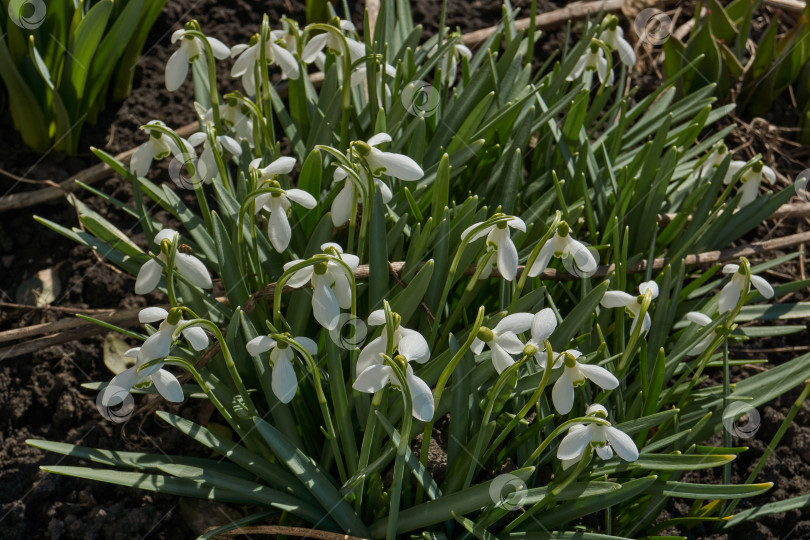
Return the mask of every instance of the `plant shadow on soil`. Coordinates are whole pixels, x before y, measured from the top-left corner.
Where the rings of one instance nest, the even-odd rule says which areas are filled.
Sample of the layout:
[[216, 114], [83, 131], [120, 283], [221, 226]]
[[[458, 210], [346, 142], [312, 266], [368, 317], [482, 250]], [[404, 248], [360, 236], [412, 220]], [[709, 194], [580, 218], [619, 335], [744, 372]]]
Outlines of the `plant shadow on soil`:
[[[0, 538], [184, 538], [241, 514], [234, 506], [176, 498], [128, 488], [44, 473], [39, 466], [81, 464], [78, 460], [43, 452], [25, 444], [26, 438], [46, 439], [103, 448], [185, 455], [208, 456], [204, 448], [157, 421], [155, 415], [135, 416], [127, 425], [103, 421], [95, 406], [95, 394], [80, 388], [81, 383], [111, 378], [102, 360], [103, 331], [98, 336], [52, 347], [0, 362]], [[199, 20], [204, 31], [230, 45], [247, 41], [258, 29], [262, 13], [268, 13], [272, 22], [289, 13], [302, 23], [303, 3], [298, 0], [240, 0], [226, 4], [208, 0], [170, 1], [152, 31], [134, 77], [133, 93], [125, 102], [104, 112], [98, 125], [85, 128], [82, 147], [96, 146], [116, 154], [144, 141], [138, 127], [157, 117], [175, 128], [195, 120], [188, 98], [193, 92], [188, 80], [180, 90], [170, 94], [164, 87], [164, 66], [174, 48], [169, 42], [170, 33], [191, 17]], [[163, 301], [157, 294], [146, 298], [134, 295], [132, 279], [99, 262], [93, 254], [32, 221], [33, 213], [70, 227], [76, 224], [75, 211], [62, 198], [33, 208], [4, 212], [0, 226], [0, 300], [15, 303], [17, 286], [44, 268], [56, 267], [62, 289], [54, 305], [87, 308], [134, 308]], [[74, 158], [51, 153], [40, 157], [25, 148], [12, 128], [8, 110], [0, 115], [1, 168], [30, 180], [19, 185], [5, 178], [0, 179], [2, 193], [42, 188], [35, 180], [60, 181], [99, 162], [88, 150]], [[775, 481], [774, 489], [751, 502], [760, 504], [810, 492], [810, 411], [804, 406], [760, 477], [762, 481]], [[753, 439], [734, 442], [752, 447], [734, 463], [734, 481], [741, 481], [759, 458], [798, 393], [797, 388], [761, 409], [762, 426]], [[745, 530], [745, 538], [810, 538], [810, 513], [798, 510], [761, 519]], [[447, 26], [469, 31], [495, 24], [501, 19], [500, 2], [449, 0]], [[58, 319], [58, 313], [1, 308], [0, 331]], [[79, 192], [82, 201], [131, 235], [140, 246], [147, 245], [143, 234], [98, 198]], [[414, 14], [428, 34], [436, 31], [441, 2], [421, 0], [414, 2]], [[161, 407], [202, 423], [211, 416], [211, 408], [190, 400], [175, 408], [162, 401]], [[110, 178], [95, 187], [124, 201], [132, 201], [131, 187], [119, 178]], [[537, 44], [537, 55], [542, 58], [556, 49], [565, 35], [564, 30], [548, 32]], [[764, 348], [791, 347], [808, 343], [806, 333], [756, 344]], [[760, 227], [748, 240], [795, 232], [787, 223]], [[430, 471], [443, 475], [442, 444], [433, 443]], [[679, 500], [670, 502], [665, 513], [670, 516], [685, 515], [689, 508]], [[691, 481], [720, 482], [714, 471], [690, 474]], [[766, 356], [775, 365], [796, 356], [785, 350]], [[695, 537], [734, 538], [698, 529], [680, 532]], [[229, 62], [219, 64], [220, 82], [238, 87], [228, 75]], [[165, 164], [150, 175], [162, 182], [166, 179]], [[360, 26], [363, 3], [354, 6], [354, 22]], [[541, 0], [538, 11], [554, 10], [559, 5]], [[734, 376], [752, 375], [754, 368], [735, 368]], [[527, 17], [529, 1], [512, 2]], [[157, 212], [157, 219], [171, 223], [166, 212]], [[149, 401], [141, 397], [138, 402], [143, 410]], [[797, 275], [799, 269], [790, 267], [788, 274]], [[434, 435], [442, 443], [440, 429]]]

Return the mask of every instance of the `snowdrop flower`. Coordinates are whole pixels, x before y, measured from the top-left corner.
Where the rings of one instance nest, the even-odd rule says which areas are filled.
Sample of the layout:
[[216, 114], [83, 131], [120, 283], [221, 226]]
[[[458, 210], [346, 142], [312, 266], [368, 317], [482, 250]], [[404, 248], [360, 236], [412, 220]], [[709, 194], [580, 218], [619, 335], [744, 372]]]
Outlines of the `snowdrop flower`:
[[[340, 245], [333, 243], [324, 243], [320, 248], [333, 259], [300, 269], [293, 274], [286, 284], [293, 288], [301, 288], [309, 282], [314, 290], [312, 298], [312, 307], [315, 318], [326, 330], [334, 330], [338, 325], [341, 309], [347, 309], [351, 307], [353, 291], [344, 266], [338, 260], [346, 264], [353, 273], [359, 265], [359, 259], [356, 255], [344, 253]], [[298, 259], [284, 264], [284, 271], [304, 261]]]
[[534, 315], [527, 313], [515, 313], [505, 317], [492, 329], [482, 326], [471, 346], [471, 350], [476, 356], [482, 353], [485, 344], [490, 349], [493, 366], [499, 374], [515, 363], [512, 356], [523, 352], [525, 346], [516, 335], [527, 331], [531, 328]]
[[[159, 254], [142, 265], [137, 276], [134, 290], [136, 294], [146, 294], [154, 290], [158, 285], [163, 271], [163, 267], [167, 261], [165, 250], [166, 242], [171, 243], [178, 232], [167, 228], [162, 230], [155, 236], [154, 243], [161, 247]], [[178, 251], [174, 259], [176, 271], [193, 285], [205, 289], [210, 289], [213, 285], [207, 268], [196, 256]]]
[[[720, 314], [730, 311], [735, 308], [741, 297], [745, 283], [745, 272], [738, 264], [726, 264], [721, 271], [725, 274], [732, 274], [731, 279], [721, 290], [718, 294], [718, 306]], [[774, 291], [772, 287], [764, 278], [754, 275], [750, 275], [750, 282], [763, 297], [771, 299], [774, 295]]]
[[[281, 403], [289, 403], [296, 394], [298, 383], [297, 377], [292, 362], [294, 358], [294, 350], [287, 342], [277, 341], [269, 336], [259, 336], [249, 341], [246, 345], [247, 351], [253, 356], [259, 356], [263, 353], [270, 351], [269, 358], [272, 369], [272, 390]], [[317, 354], [317, 344], [311, 339], [304, 337], [292, 338], [311, 355]]]
[[569, 81], [573, 81], [589, 71], [596, 71], [601, 83], [609, 86], [613, 84], [614, 79], [613, 72], [607, 70], [607, 61], [604, 56], [604, 50], [593, 42], [585, 53], [583, 54], [575, 65], [572, 71], [565, 79]]
[[619, 386], [619, 380], [606, 369], [593, 364], [582, 364], [576, 359], [582, 356], [581, 352], [573, 349], [564, 351], [564, 371], [552, 388], [552, 398], [554, 406], [559, 414], [567, 414], [571, 411], [574, 401], [574, 389], [584, 384], [587, 379], [603, 389], [612, 390]]
[[[171, 137], [150, 126], [166, 126], [162, 121], [154, 120], [139, 128], [149, 133], [149, 139], [144, 143], [138, 147], [132, 156], [130, 163], [130, 169], [139, 177], [146, 176], [151, 166], [153, 160], [160, 160], [172, 155], [177, 156], [181, 156], [183, 152]], [[194, 150], [190, 143], [181, 138], [184, 144], [186, 152], [193, 155], [195, 154]]]
[[[232, 66], [231, 77], [241, 77], [242, 83], [246, 93], [250, 96], [256, 95], [255, 67], [261, 62], [260, 36], [255, 35], [248, 44], [240, 44], [230, 48], [230, 57], [238, 57]], [[298, 63], [292, 53], [276, 41], [284, 38], [285, 32], [281, 31], [272, 31], [270, 40], [265, 43], [265, 54], [268, 64], [276, 64], [281, 68], [283, 78], [298, 79], [300, 75]]]
[[[414, 361], [418, 363], [426, 363], [430, 356], [429, 345], [424, 337], [417, 331], [405, 328], [400, 325], [401, 320], [398, 314], [394, 313], [393, 349], [397, 350], [410, 361]], [[356, 376], [358, 377], [369, 367], [376, 364], [382, 364], [382, 355], [386, 352], [388, 344], [388, 332], [384, 328], [382, 334], [367, 344], [360, 353], [356, 366]], [[384, 310], [380, 309], [371, 313], [368, 318], [368, 324], [372, 326], [378, 326], [386, 323]]]
[[636, 57], [633, 48], [623, 36], [623, 29], [618, 25], [619, 21], [617, 17], [612, 16], [609, 21], [607, 29], [603, 30], [600, 36], [600, 40], [604, 42], [610, 49], [618, 52], [621, 62], [630, 67], [634, 66], [636, 62]]
[[[773, 184], [776, 179], [773, 169], [767, 166], [763, 165], [761, 161], [757, 161], [743, 173], [740, 180], [741, 184], [740, 188], [743, 194], [739, 202], [739, 209], [743, 208], [755, 200], [758, 196], [760, 184], [764, 178], [768, 183]], [[748, 164], [742, 161], [732, 161], [729, 166], [728, 174], [724, 180], [726, 184], [730, 183], [734, 175]]]
[[[146, 388], [153, 384], [160, 395], [169, 401], [177, 403], [183, 401], [184, 397], [181, 384], [173, 374], [157, 365], [152, 370], [139, 370], [145, 362], [138, 360], [134, 366], [127, 369], [114, 376], [103, 392], [101, 400], [102, 405], [106, 407], [113, 407], [123, 402], [126, 396], [130, 394], [133, 388], [141, 389]], [[135, 347], [124, 353], [123, 357], [139, 357], [141, 348]]]
[[490, 276], [494, 258], [489, 252], [496, 252], [498, 269], [502, 277], [508, 281], [513, 281], [517, 273], [518, 259], [518, 252], [510, 236], [509, 227], [525, 232], [526, 228], [525, 223], [519, 218], [512, 216], [509, 220], [500, 222], [486, 227], [471, 235], [474, 228], [479, 227], [483, 223], [475, 223], [463, 231], [461, 235], [462, 242], [466, 238], [472, 242], [486, 235], [486, 242], [487, 252], [478, 260], [478, 265], [486, 264], [480, 274], [479, 279], [484, 279]]
[[[351, 73], [350, 81], [351, 87], [364, 85], [365, 93], [368, 97], [368, 70], [366, 65], [361, 65]], [[382, 89], [386, 98], [390, 98], [391, 94], [390, 89], [383, 79], [382, 70], [376, 73], [377, 98], [377, 102], [380, 108], [384, 108], [383, 95], [379, 90]], [[396, 75], [397, 71], [392, 65], [386, 63], [384, 67], [385, 73], [389, 78], [393, 79]], [[342, 83], [342, 72], [338, 70], [338, 78]]]
[[[314, 208], [317, 204], [316, 199], [309, 193], [300, 189], [290, 189], [284, 190], [279, 187], [277, 182], [271, 180], [267, 183], [272, 187], [276, 187], [278, 191], [271, 193], [265, 193], [256, 197], [255, 204], [257, 214], [262, 208], [271, 213], [268, 222], [268, 236], [273, 247], [280, 253], [284, 252], [288, 247], [291, 237], [291, 229], [287, 214], [293, 201], [308, 209]], [[276, 160], [263, 169], [258, 168], [262, 158], [259, 158], [250, 163], [250, 167], [259, 171], [261, 180], [269, 179], [279, 174], [285, 174], [291, 171], [295, 163], [294, 158], [281, 158]]]
[[[324, 49], [328, 49], [336, 54], [343, 54], [344, 48], [344, 41], [331, 31], [327, 31], [316, 35], [310, 38], [307, 42], [302, 53], [302, 60], [307, 64], [315, 62], [320, 63], [319, 68], [323, 71]], [[352, 64], [366, 55], [365, 44], [358, 41], [346, 35], [346, 45]], [[350, 21], [340, 20], [337, 25], [343, 33], [353, 32], [356, 29]]]
[[[546, 370], [548, 355], [544, 342], [549, 339], [556, 328], [557, 324], [556, 316], [551, 308], [544, 308], [533, 316], [531, 324], [531, 336], [524, 347], [523, 354], [530, 356], [534, 356], [540, 366]], [[551, 354], [554, 359], [552, 369], [559, 368], [562, 364], [562, 358], [551, 351]]]
[[189, 143], [194, 146], [198, 146], [203, 143], [203, 150], [197, 163], [197, 173], [204, 182], [209, 183], [218, 176], [219, 171], [214, 152], [214, 146], [219, 154], [223, 155], [223, 148], [228, 150], [233, 156], [240, 156], [242, 152], [241, 147], [237, 141], [231, 137], [226, 135], [219, 135], [215, 137], [215, 145], [212, 146], [207, 133], [202, 131], [190, 135], [189, 139]]
[[[141, 364], [168, 356], [174, 341], [174, 331], [182, 322], [182, 311], [176, 307], [169, 311], [158, 307], [143, 308], [139, 313], [139, 321], [143, 324], [160, 322], [158, 330], [147, 338], [140, 348], [137, 358]], [[194, 326], [183, 329], [181, 333], [195, 351], [201, 351], [207, 348], [209, 344], [209, 339], [203, 328]], [[144, 371], [148, 375], [158, 368], [148, 368]]]
[[[659, 289], [655, 281], [647, 281], [639, 285], [640, 296], [633, 296], [622, 291], [606, 291], [600, 303], [603, 307], [610, 308], [614, 308], [623, 307], [634, 320], [630, 332], [634, 331], [637, 324], [645, 294], [649, 291], [652, 300], [659, 296]], [[648, 311], [644, 315], [641, 331], [642, 335], [646, 335], [650, 328], [651, 324], [651, 319]]]
[[[338, 166], [333, 175], [333, 186], [343, 181], [344, 184], [340, 191], [333, 201], [331, 208], [331, 216], [334, 226], [338, 227], [349, 221], [353, 207], [355, 195], [357, 190], [354, 179], [349, 177], [347, 170], [341, 166]], [[383, 203], [387, 203], [392, 199], [393, 195], [390, 189], [381, 178], [373, 178], [375, 186], [380, 189]], [[360, 170], [359, 176], [367, 181], [367, 175], [364, 170]]]
[[[714, 333], [710, 333], [699, 342], [686, 353], [687, 356], [697, 356], [704, 352], [709, 347], [716, 334], [716, 330]], [[699, 312], [688, 312], [685, 317], [688, 320], [702, 327], [711, 324], [712, 320], [709, 316]]]
[[[425, 381], [415, 375], [409, 362], [425, 363], [429, 358], [429, 349], [423, 336], [415, 331], [401, 328], [398, 323], [395, 333], [395, 349], [400, 354], [395, 354], [393, 360], [398, 363], [405, 375], [405, 381], [401, 380], [394, 369], [384, 363], [385, 340], [381, 349], [375, 354], [367, 356], [361, 367], [361, 360], [364, 360], [363, 355], [373, 343], [388, 335], [384, 328], [382, 336], [371, 343], [363, 351], [357, 365], [358, 374], [352, 388], [362, 392], [375, 393], [389, 383], [397, 389], [407, 385], [412, 398], [412, 415], [418, 420], [428, 423], [434, 416], [434, 401], [432, 391]], [[384, 324], [385, 315], [382, 309], [372, 313], [369, 319], [369, 324]]]
[[[728, 151], [726, 145], [722, 143], [719, 143], [711, 150], [702, 163], [693, 173], [693, 178], [709, 177], [717, 169], [726, 157]], [[735, 170], [730, 167], [729, 168], [724, 179], [724, 183], [728, 184], [733, 177]]]
[[[220, 118], [224, 126], [231, 131], [236, 138], [247, 140], [252, 149], [255, 145], [253, 130], [254, 124], [252, 119], [245, 108], [235, 98], [229, 97], [219, 106]], [[213, 107], [201, 112], [202, 121], [214, 123]]]
[[[639, 453], [634, 441], [628, 435], [614, 427], [593, 423], [573, 425], [559, 445], [556, 456], [563, 461], [563, 468], [566, 469], [578, 462], [588, 453], [595, 449], [598, 456], [605, 461], [612, 458], [614, 452], [626, 461], [632, 462], [638, 459]], [[587, 415], [606, 419], [608, 415], [607, 411], [602, 405], [593, 404], [587, 408]]]
[[[189, 64], [199, 58], [203, 51], [204, 45], [199, 37], [187, 34], [187, 28], [176, 30], [172, 35], [171, 40], [172, 44], [180, 40], [180, 47], [172, 54], [167, 63], [165, 73], [165, 80], [166, 88], [170, 91], [176, 91], [186, 79], [189, 69]], [[214, 57], [221, 60], [229, 57], [229, 49], [224, 43], [212, 37], [205, 37], [210, 46]]]
[[585, 274], [590, 274], [597, 269], [597, 261], [586, 246], [573, 238], [570, 234], [570, 229], [567, 223], [562, 220], [558, 226], [553, 237], [544, 244], [534, 262], [528, 271], [529, 277], [535, 277], [546, 269], [552, 257], [566, 259], [570, 257], [575, 268]]

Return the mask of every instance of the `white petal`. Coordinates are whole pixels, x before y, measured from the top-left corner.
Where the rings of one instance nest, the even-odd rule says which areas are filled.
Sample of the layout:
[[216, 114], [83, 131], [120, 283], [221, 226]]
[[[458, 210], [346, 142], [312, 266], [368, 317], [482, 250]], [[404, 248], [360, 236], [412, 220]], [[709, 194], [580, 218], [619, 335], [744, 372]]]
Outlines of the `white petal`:
[[234, 156], [240, 156], [242, 152], [242, 149], [240, 145], [236, 140], [229, 136], [225, 135], [217, 137], [217, 139], [224, 148]]
[[504, 349], [507, 352], [511, 354], [521, 354], [525, 347], [525, 346], [515, 334], [510, 331], [506, 331], [498, 336], [497, 341], [498, 345]]
[[[297, 270], [285, 284], [293, 288], [298, 288], [307, 284], [311, 279], [314, 269], [313, 265]], [[285, 270], [287, 269], [287, 265], [292, 265], [295, 263], [299, 263], [302, 261], [293, 261], [290, 263], [285, 264]]]
[[152, 149], [149, 143], [144, 143], [137, 148], [130, 161], [130, 169], [139, 177], [143, 177], [147, 175], [153, 159], [153, 154]]
[[497, 334], [508, 331], [518, 334], [528, 331], [531, 328], [534, 315], [530, 313], [515, 313], [505, 317], [497, 324], [493, 330]]
[[313, 294], [312, 301], [313, 313], [316, 319], [322, 326], [328, 330], [332, 330], [336, 328], [339, 321], [340, 309], [337, 299], [332, 290], [324, 281], [319, 280]]
[[610, 444], [618, 455], [626, 461], [634, 461], [638, 459], [639, 455], [638, 449], [632, 439], [628, 435], [614, 427], [606, 427], [606, 433], [609, 438]]
[[645, 294], [648, 289], [651, 293], [653, 299], [657, 298], [659, 294], [659, 287], [655, 281], [649, 281], [639, 284], [639, 290], [641, 294]]
[[491, 356], [493, 365], [495, 369], [499, 374], [515, 363], [513, 358], [497, 343], [493, 343], [491, 347]]
[[637, 301], [637, 297], [631, 295], [622, 291], [606, 291], [600, 303], [603, 307], [610, 308], [626, 307]]
[[569, 257], [572, 257], [577, 268], [584, 273], [588, 274], [593, 272], [597, 269], [598, 265], [593, 255], [587, 247], [580, 242], [569, 237], [568, 248]]
[[588, 57], [587, 53], [581, 56], [570, 73], [566, 77], [566, 81], [573, 81], [581, 75], [585, 68]]
[[167, 63], [165, 71], [165, 82], [166, 88], [170, 91], [175, 91], [182, 85], [186, 78], [189, 66], [189, 60], [187, 48], [181, 47], [171, 55]]
[[216, 59], [227, 59], [230, 55], [230, 50], [224, 43], [217, 39], [212, 37], [207, 37], [206, 39], [211, 47], [213, 55]]
[[299, 189], [290, 189], [286, 190], [285, 194], [288, 199], [293, 201], [308, 209], [314, 208], [317, 204], [316, 199], [309, 193], [303, 190]]
[[568, 433], [563, 439], [558, 447], [557, 454], [557, 459], [567, 460], [580, 459], [591, 440], [591, 429], [587, 426], [582, 425], [579, 429], [574, 429], [578, 426], [572, 426]]
[[261, 169], [262, 175], [265, 178], [275, 175], [282, 174], [287, 174], [292, 171], [296, 164], [295, 158], [289, 157], [280, 157], [269, 164], [265, 168]]
[[390, 189], [385, 182], [379, 179], [375, 179], [375, 184], [379, 189], [381, 193], [381, 197], [384, 204], [390, 202], [393, 197], [393, 195]]
[[410, 362], [424, 363], [430, 358], [430, 352], [428, 344], [424, 337], [419, 333], [415, 331], [408, 331], [399, 342], [398, 347], [399, 352]]
[[275, 61], [281, 68], [285, 76], [291, 79], [298, 79], [300, 75], [299, 67], [293, 55], [285, 49], [274, 43], [270, 43], [272, 48]]
[[387, 341], [383, 336], [376, 338], [370, 342], [361, 350], [356, 366], [356, 376], [359, 376], [364, 370], [373, 365], [381, 364], [382, 360], [381, 353], [385, 353]]
[[272, 369], [272, 390], [281, 403], [289, 403], [295, 396], [297, 389], [297, 377], [294, 368], [287, 355], [280, 355], [274, 361]]
[[775, 173], [773, 169], [767, 166], [763, 166], [762, 172], [763, 176], [763, 178], [771, 184], [775, 184], [774, 183], [776, 179]]
[[372, 312], [369, 316], [367, 320], [368, 324], [374, 326], [379, 326], [385, 324], [385, 313], [383, 309], [379, 309]]
[[712, 319], [709, 316], [699, 312], [688, 312], [685, 317], [688, 320], [697, 324], [701, 326], [705, 326], [711, 323]]
[[[246, 50], [251, 47], [249, 44], [238, 44], [230, 48], [230, 54], [231, 58], [239, 56]], [[258, 45], [254, 45], [255, 48]]]
[[409, 371], [406, 375], [406, 382], [410, 391], [412, 399], [412, 414], [418, 420], [425, 422], [432, 420], [434, 413], [434, 401], [432, 393], [429, 386], [423, 380]]
[[331, 208], [331, 216], [334, 226], [338, 227], [344, 224], [350, 220], [352, 210], [354, 201], [354, 189], [351, 182], [347, 182], [333, 201]]
[[372, 152], [366, 158], [373, 170], [381, 168], [385, 169], [385, 174], [404, 180], [418, 180], [424, 176], [424, 172], [414, 160], [404, 155], [380, 151], [372, 148]]
[[616, 39], [616, 48], [619, 54], [620, 59], [625, 65], [629, 67], [634, 66], [636, 62], [636, 58], [635, 53], [632, 46], [628, 42], [622, 38]]
[[508, 281], [513, 281], [516, 275], [518, 263], [518, 255], [517, 250], [510, 238], [507, 236], [503, 242], [499, 246], [497, 250], [497, 257], [498, 269], [502, 277]]
[[[168, 330], [161, 330], [153, 334], [146, 339], [141, 347], [138, 357], [138, 363], [143, 364], [152, 360], [164, 358], [169, 354], [172, 342], [172, 332], [169, 328]], [[151, 369], [147, 369], [146, 371], [147, 375]]]
[[600, 458], [604, 460], [610, 460], [613, 456], [613, 451], [611, 446], [607, 445], [601, 446], [596, 446], [595, 449], [597, 454]]
[[367, 140], [367, 144], [372, 147], [377, 146], [381, 144], [391, 142], [392, 140], [391, 136], [386, 133], [377, 133]]
[[268, 351], [276, 346], [276, 341], [268, 336], [259, 336], [252, 339], [246, 344], [246, 348], [249, 354], [253, 356], [258, 356], [263, 353]]
[[751, 203], [757, 198], [759, 191], [759, 183], [754, 180], [750, 180], [743, 183], [741, 186], [742, 195], [739, 201], [739, 207], [743, 208], [747, 206]]
[[528, 272], [529, 277], [535, 277], [542, 273], [547, 267], [554, 253], [555, 244], [552, 238], [543, 245]]
[[268, 221], [268, 236], [272, 245], [277, 252], [282, 253], [287, 249], [291, 238], [291, 228], [286, 213], [279, 203], [273, 208]]
[[134, 291], [135, 293], [140, 295], [147, 294], [152, 291], [157, 287], [161, 277], [163, 268], [161, 264], [155, 259], [151, 259], [143, 264], [140, 269], [137, 276]]
[[600, 56], [596, 61], [596, 68], [598, 76], [601, 82], [605, 82], [607, 78], [607, 63], [606, 59]]
[[772, 298], [774, 295], [774, 290], [770, 284], [763, 278], [752, 274], [751, 278], [751, 283], [761, 295], [765, 298]]
[[200, 145], [207, 141], [207, 134], [204, 132], [197, 132], [188, 137], [188, 140], [191, 145], [195, 147]]
[[156, 322], [164, 320], [168, 316], [168, 312], [164, 309], [159, 307], [149, 307], [140, 311], [138, 315], [139, 322], [143, 324]]
[[347, 276], [344, 272], [338, 272], [332, 275], [334, 275], [335, 282], [333, 288], [334, 292], [339, 304], [342, 309], [350, 309], [351, 306], [352, 294], [351, 286]]
[[376, 364], [370, 366], [366, 369], [357, 377], [352, 386], [356, 390], [369, 393], [374, 393], [382, 389], [389, 381], [393, 374], [392, 368], [386, 365], [380, 364]]
[[136, 367], [133, 366], [116, 375], [105, 388], [101, 401], [102, 405], [106, 407], [111, 407], [122, 403], [135, 383], [136, 377]]
[[480, 355], [484, 348], [485, 344], [481, 339], [477, 338], [475, 338], [470, 348], [474, 355]]
[[[483, 228], [467, 239], [469, 243], [473, 242], [482, 237], [488, 235], [492, 231], [495, 226], [491, 225]], [[464, 230], [461, 234], [460, 239], [463, 240], [469, 236], [473, 229], [481, 225], [484, 222], [479, 222], [471, 225]]]
[[209, 289], [213, 287], [212, 281], [209, 272], [203, 263], [195, 256], [184, 253], [177, 253], [175, 260], [178, 272], [193, 285], [205, 289]]
[[727, 264], [723, 266], [722, 271], [723, 274], [733, 274], [738, 272], [739, 270], [739, 265], [735, 264]]
[[533, 341], [539, 344], [544, 340], [549, 338], [557, 326], [557, 320], [553, 311], [549, 308], [544, 308], [534, 316], [532, 323], [531, 333]]
[[579, 364], [580, 371], [590, 380], [600, 387], [606, 390], [613, 390], [619, 386], [619, 380], [611, 373], [606, 369], [600, 366], [591, 364]]
[[295, 337], [295, 341], [305, 349], [309, 354], [314, 355], [318, 353], [318, 347], [316, 342], [309, 338], [303, 336]]
[[180, 28], [172, 33], [172, 35], [170, 39], [171, 43], [176, 43], [179, 39], [183, 37], [185, 33], [185, 29], [184, 28]]
[[731, 281], [723, 287], [717, 297], [718, 299], [718, 304], [719, 312], [722, 313], [733, 310], [740, 298], [741, 293], [740, 286], [735, 281]]
[[203, 328], [197, 327], [190, 327], [183, 330], [182, 333], [194, 350], [201, 351], [207, 348], [209, 344], [209, 340], [207, 335]]
[[168, 401], [178, 403], [183, 401], [184, 397], [182, 388], [176, 377], [168, 371], [163, 369], [161, 369], [151, 375], [152, 381], [161, 396], [168, 400]]
[[323, 50], [327, 42], [328, 36], [327, 32], [322, 34], [319, 34], [309, 39], [302, 53], [302, 60], [306, 63], [312, 63], [315, 59], [319, 52]]
[[507, 222], [508, 227], [524, 232], [526, 231], [526, 227], [525, 222], [521, 219], [517, 217], [514, 217]]
[[568, 414], [572, 409], [574, 401], [574, 387], [571, 378], [571, 369], [566, 369], [556, 382], [552, 390], [552, 398], [555, 408], [559, 414]]

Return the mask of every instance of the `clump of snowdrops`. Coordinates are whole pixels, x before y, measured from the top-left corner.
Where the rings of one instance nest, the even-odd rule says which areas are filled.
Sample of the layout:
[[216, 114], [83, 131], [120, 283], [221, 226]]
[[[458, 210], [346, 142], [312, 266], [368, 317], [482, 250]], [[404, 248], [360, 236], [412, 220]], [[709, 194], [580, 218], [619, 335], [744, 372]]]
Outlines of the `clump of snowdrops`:
[[[769, 318], [766, 301], [808, 284], [771, 285], [758, 274], [798, 254], [754, 266], [744, 258], [701, 267], [687, 265], [687, 255], [725, 248], [751, 230], [793, 194], [762, 189], [775, 175], [760, 158], [734, 163], [722, 142], [729, 129], [710, 129], [731, 107], [714, 108], [710, 87], [677, 101], [671, 84], [639, 99], [626, 81], [635, 57], [613, 15], [583, 23], [560, 53], [531, 69], [538, 31], [516, 31], [508, 3], [500, 29], [471, 52], [458, 33], [443, 31], [423, 41], [405, 1], [384, 2], [373, 35], [339, 19], [303, 27], [291, 19], [264, 20], [258, 35], [229, 49], [191, 21], [171, 37], [178, 47], [165, 68], [170, 91], [192, 76], [200, 131], [185, 139], [159, 120], [144, 125], [144, 142], [127, 165], [98, 150], [96, 154], [133, 185], [133, 204], [90, 190], [127, 214], [151, 242], [147, 252], [100, 215], [76, 201], [83, 228], [67, 229], [40, 217], [39, 221], [97, 252], [135, 278], [135, 293], [162, 292], [165, 305], [148, 307], [140, 313], [142, 332], [110, 327], [132, 338], [132, 366], [99, 385], [99, 406], [113, 411], [142, 393], [157, 393], [170, 403], [199, 398], [213, 403], [228, 433], [161, 410], [158, 417], [214, 452], [210, 458], [120, 452], [36, 440], [31, 445], [92, 461], [93, 467], [50, 465], [48, 471], [179, 495], [245, 504], [246, 517], [209, 534], [265, 519], [371, 539], [423, 533], [443, 537], [562, 532], [630, 537], [653, 534], [678, 524], [732, 527], [756, 513], [733, 514], [737, 500], [765, 492], [770, 483], [730, 484], [730, 462], [743, 450], [722, 417], [731, 402], [756, 408], [810, 376], [806, 355], [733, 384], [729, 343], [803, 329], [738, 323]], [[214, 65], [227, 62], [243, 89], [220, 96]], [[694, 500], [689, 515], [661, 521], [659, 515], [671, 496]], [[684, 471], [723, 468], [723, 484], [682, 482]], [[146, 178], [157, 160], [170, 160], [170, 182]], [[154, 219], [158, 207], [172, 216], [172, 224]], [[720, 431], [723, 447], [706, 445]]]

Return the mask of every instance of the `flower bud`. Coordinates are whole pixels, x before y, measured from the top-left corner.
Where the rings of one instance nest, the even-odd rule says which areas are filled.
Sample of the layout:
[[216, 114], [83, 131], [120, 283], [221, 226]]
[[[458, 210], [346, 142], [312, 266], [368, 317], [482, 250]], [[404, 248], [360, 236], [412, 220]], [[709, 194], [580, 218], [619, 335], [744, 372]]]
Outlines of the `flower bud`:
[[494, 338], [494, 333], [491, 329], [482, 326], [478, 331], [477, 335], [478, 339], [486, 343], [491, 342]]

